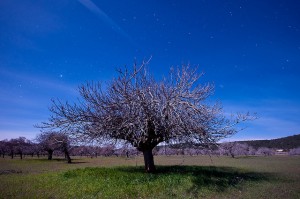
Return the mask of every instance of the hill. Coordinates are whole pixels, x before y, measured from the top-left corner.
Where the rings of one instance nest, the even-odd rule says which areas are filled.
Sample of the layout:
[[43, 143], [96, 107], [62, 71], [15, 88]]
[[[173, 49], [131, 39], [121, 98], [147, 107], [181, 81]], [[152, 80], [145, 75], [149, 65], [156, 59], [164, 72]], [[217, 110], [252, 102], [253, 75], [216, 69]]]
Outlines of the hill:
[[264, 147], [272, 148], [283, 149], [287, 150], [290, 149], [300, 147], [300, 134], [296, 135], [281, 138], [268, 140], [259, 140], [241, 141], [237, 141], [240, 143], [245, 143], [255, 148]]

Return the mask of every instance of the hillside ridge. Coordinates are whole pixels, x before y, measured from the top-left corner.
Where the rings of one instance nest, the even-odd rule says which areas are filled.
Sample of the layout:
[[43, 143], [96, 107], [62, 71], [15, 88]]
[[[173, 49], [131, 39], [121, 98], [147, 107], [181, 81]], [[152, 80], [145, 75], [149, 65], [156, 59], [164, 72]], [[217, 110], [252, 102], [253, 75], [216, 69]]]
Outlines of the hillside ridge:
[[287, 150], [295, 148], [300, 147], [300, 134], [296, 134], [298, 135], [294, 135], [280, 138], [267, 140], [255, 140], [241, 141], [237, 141], [235, 142], [241, 143], [245, 143], [257, 149], [257, 148], [264, 147], [270, 148], [283, 149]]

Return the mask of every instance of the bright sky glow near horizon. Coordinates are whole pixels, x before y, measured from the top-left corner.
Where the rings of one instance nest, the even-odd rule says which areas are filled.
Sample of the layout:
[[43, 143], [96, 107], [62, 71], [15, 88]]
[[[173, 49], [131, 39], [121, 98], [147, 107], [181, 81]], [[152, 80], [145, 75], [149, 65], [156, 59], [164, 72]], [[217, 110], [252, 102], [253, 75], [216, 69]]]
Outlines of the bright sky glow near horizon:
[[229, 0], [147, 1], [61, 0], [57, 1], [9, 0], [0, 0], [0, 140], [24, 136], [32, 140], [40, 131], [32, 126], [48, 119], [50, 113], [48, 109], [52, 98], [72, 101], [78, 97], [77, 86], [88, 81], [109, 81], [116, 73], [114, 69], [132, 65], [135, 60], [139, 63], [152, 56], [149, 69], [157, 79], [167, 75], [170, 67], [185, 64], [196, 66], [205, 73], [202, 82], [212, 82], [215, 86], [215, 93], [210, 100], [221, 100], [226, 113], [247, 112], [257, 112], [259, 119], [246, 124], [247, 128], [228, 140], [272, 139], [300, 133], [300, 2], [296, 0]]

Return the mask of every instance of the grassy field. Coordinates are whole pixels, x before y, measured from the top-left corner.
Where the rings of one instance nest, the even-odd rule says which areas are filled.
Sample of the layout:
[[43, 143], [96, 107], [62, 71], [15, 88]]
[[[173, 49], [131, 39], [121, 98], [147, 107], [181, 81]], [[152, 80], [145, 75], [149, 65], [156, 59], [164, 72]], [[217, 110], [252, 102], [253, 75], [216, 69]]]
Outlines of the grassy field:
[[143, 161], [142, 157], [132, 158], [128, 159], [120, 157], [76, 158], [73, 164], [66, 164], [64, 160], [59, 159], [55, 159], [51, 161], [41, 158], [10, 159], [7, 157], [0, 160], [0, 198], [300, 198], [300, 157], [277, 156], [267, 157], [241, 157], [233, 159], [228, 157], [191, 156], [156, 156], [155, 159], [158, 171], [156, 174], [146, 174], [143, 170]]

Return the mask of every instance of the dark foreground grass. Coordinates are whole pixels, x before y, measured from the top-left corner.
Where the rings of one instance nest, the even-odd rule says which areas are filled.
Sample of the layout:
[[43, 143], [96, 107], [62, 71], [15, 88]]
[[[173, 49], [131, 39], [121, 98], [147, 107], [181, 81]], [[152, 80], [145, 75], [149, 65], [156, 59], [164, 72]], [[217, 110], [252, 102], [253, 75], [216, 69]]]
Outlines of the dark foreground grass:
[[15, 174], [12, 176], [2, 176], [6, 182], [2, 184], [4, 190], [2, 197], [7, 198], [67, 198], [184, 198], [193, 198], [208, 197], [220, 194], [230, 189], [240, 190], [244, 184], [251, 183], [256, 183], [270, 180], [271, 176], [266, 174], [250, 172], [241, 172], [233, 168], [226, 167], [190, 166], [160, 166], [157, 173], [153, 174], [145, 174], [142, 167], [126, 167], [104, 168], [90, 168], [78, 169], [57, 173], [47, 173], [36, 175], [19, 175]]
[[[89, 182], [89, 190], [84, 196], [95, 196], [101, 198], [152, 198], [195, 198], [212, 195], [216, 193], [222, 192], [229, 188], [237, 187], [244, 181], [258, 181], [267, 180], [266, 176], [254, 173], [241, 173], [231, 168], [210, 167], [192, 166], [166, 166], [158, 168], [158, 172], [155, 174], [148, 174], [144, 173], [142, 168], [123, 167], [115, 168], [89, 168], [70, 171], [63, 173], [63, 178], [79, 185], [78, 178], [85, 182]], [[98, 181], [97, 185], [92, 183]], [[77, 197], [81, 194], [77, 192]], [[75, 188], [72, 193], [76, 192]]]
[[[174, 157], [162, 157], [162, 159], [157, 159], [160, 163], [155, 174], [145, 174], [142, 166], [136, 166], [90, 167], [91, 163], [95, 164], [98, 160], [82, 159], [75, 161], [77, 164], [68, 165], [61, 161], [57, 160], [51, 162], [43, 160], [29, 159], [25, 161], [15, 160], [0, 160], [0, 171], [3, 170], [0, 174], [0, 198], [300, 198], [300, 187], [299, 178], [300, 174], [299, 159], [295, 158], [265, 158], [257, 157], [233, 159], [227, 158], [216, 159], [212, 162], [208, 161], [207, 157], [187, 157], [186, 162], [192, 162], [198, 165], [175, 165], [167, 166], [162, 164], [174, 161]], [[101, 159], [101, 163], [107, 161], [111, 164], [124, 161], [121, 158]], [[16, 166], [24, 164], [22, 168]], [[4, 164], [9, 164], [10, 169], [6, 166]], [[30, 170], [32, 167], [37, 169]], [[38, 171], [37, 168], [43, 168]]]

